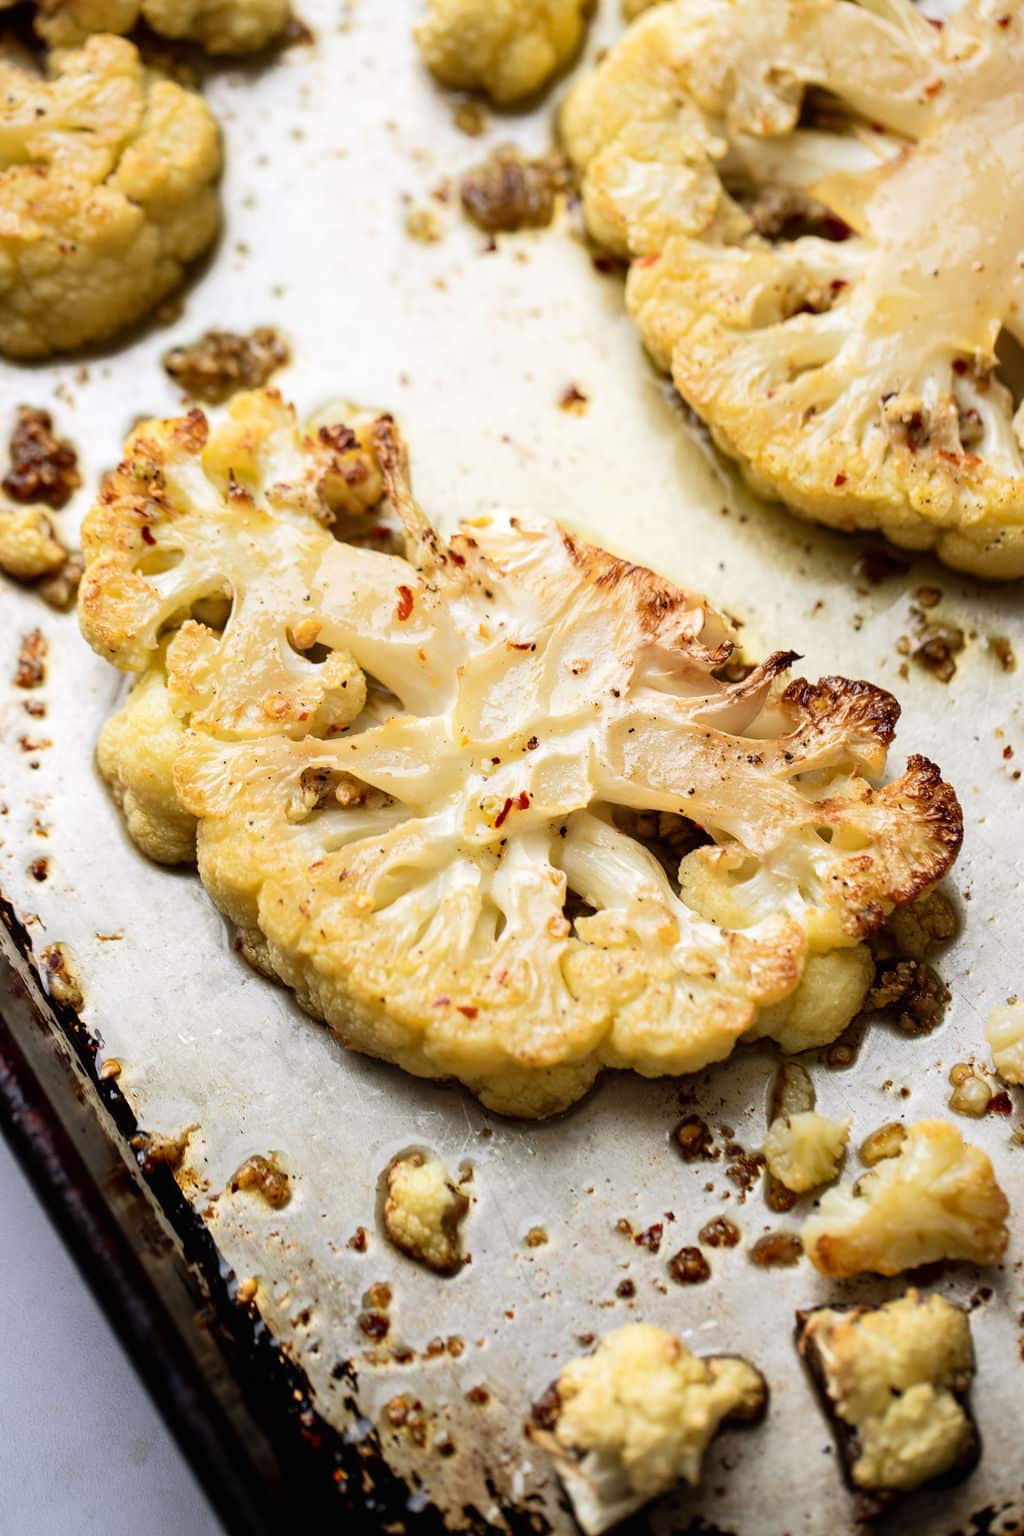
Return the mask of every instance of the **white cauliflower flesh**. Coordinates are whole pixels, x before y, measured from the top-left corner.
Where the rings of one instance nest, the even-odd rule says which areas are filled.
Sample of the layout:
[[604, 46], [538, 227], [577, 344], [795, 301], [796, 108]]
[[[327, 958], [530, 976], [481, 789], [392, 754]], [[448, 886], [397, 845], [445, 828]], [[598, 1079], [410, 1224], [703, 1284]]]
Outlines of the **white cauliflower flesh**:
[[769, 1127], [764, 1146], [764, 1153], [769, 1173], [792, 1192], [801, 1194], [833, 1181], [837, 1176], [848, 1138], [851, 1121], [835, 1122], [812, 1110], [776, 1118]]
[[54, 48], [74, 47], [95, 33], [126, 34], [142, 21], [162, 37], [199, 43], [211, 54], [239, 54], [260, 50], [282, 33], [290, 14], [288, 0], [37, 0], [36, 31]]
[[702, 1358], [693, 1356], [679, 1337], [653, 1325], [632, 1324], [606, 1334], [593, 1354], [570, 1363], [544, 1398], [537, 1417], [551, 1428], [534, 1435], [550, 1452], [586, 1536], [597, 1536], [682, 1481], [697, 1486], [705, 1452], [722, 1423], [751, 1423], [764, 1415], [768, 1392], [762, 1374], [740, 1358], [726, 1356]]
[[427, 0], [426, 13], [413, 30], [426, 65], [442, 84], [454, 88], [485, 91], [497, 104], [517, 101], [541, 89], [575, 55], [583, 39], [593, 0]]
[[57, 537], [45, 506], [34, 503], [19, 505], [0, 498], [0, 569], [18, 580], [30, 581], [57, 571], [65, 562], [68, 552]]
[[986, 1154], [965, 1142], [956, 1127], [944, 1121], [922, 1121], [909, 1127], [896, 1155], [885, 1158], [850, 1187], [830, 1190], [822, 1197], [819, 1209], [805, 1222], [802, 1233], [804, 1249], [817, 1269], [833, 1278], [845, 1278], [866, 1271], [889, 1275], [939, 1260], [965, 1260], [980, 1264], [994, 1264], [1003, 1256], [1008, 1240], [1006, 1220], [1009, 1208]]
[[996, 348], [1002, 331], [1024, 341], [1024, 13], [991, 0], [972, 0], [938, 29], [907, 0], [672, 0], [645, 13], [569, 98], [561, 120], [566, 148], [582, 172], [586, 219], [595, 238], [632, 260], [626, 299], [646, 346], [759, 492], [783, 499], [800, 514], [841, 529], [876, 528], [908, 549], [934, 548], [947, 563], [991, 578], [1024, 576], [1024, 414], [1001, 377]]
[[180, 809], [174, 787], [174, 768], [182, 732], [181, 722], [171, 707], [164, 668], [156, 664], [138, 677], [122, 707], [104, 724], [97, 747], [97, 764], [124, 816], [127, 830], [138, 847], [155, 862], [172, 865], [195, 861], [195, 818]]
[[824, 1307], [800, 1315], [799, 1347], [808, 1362], [835, 1425], [839, 1447], [850, 1484], [857, 1490], [884, 1497], [968, 1472], [978, 1457], [979, 1438], [965, 1401], [974, 1372], [974, 1356], [967, 1312], [937, 1295], [924, 1298], [911, 1289], [904, 1297], [873, 1309], [863, 1307], [841, 1310]]
[[39, 357], [102, 340], [136, 322], [182, 282], [186, 266], [212, 243], [220, 220], [215, 185], [221, 162], [218, 129], [201, 97], [144, 69], [135, 46], [119, 38], [99, 35], [79, 50], [51, 54], [48, 78], [12, 63], [0, 62], [0, 351], [19, 358]]
[[991, 1049], [995, 1069], [1004, 1081], [1011, 1084], [1024, 1084], [1024, 1003], [1017, 1002], [993, 1008], [989, 1014], [986, 1026], [986, 1038]]
[[[381, 417], [371, 434], [391, 509], [405, 521], [407, 558], [340, 541], [339, 512], [361, 504], [346, 465], [365, 448], [341, 421], [303, 433], [275, 391], [238, 396], [214, 431], [203, 414], [138, 427], [83, 528], [82, 625], [95, 649], [126, 671], [166, 668], [166, 698], [181, 727], [174, 772], [179, 810], [198, 819], [199, 874], [251, 953], [348, 1044], [423, 1076], [460, 1078], [494, 1108], [528, 1117], [552, 1113], [582, 1096], [604, 1065], [655, 1075], [691, 1072], [728, 1055], [765, 1008], [796, 994], [813, 958], [848, 950], [860, 975], [859, 940], [948, 869], [961, 841], [960, 806], [932, 763], [914, 757], [900, 780], [876, 788], [899, 710], [886, 693], [838, 678], [784, 685], [790, 655], [776, 653], [739, 684], [716, 676], [733, 648], [725, 621], [702, 600], [585, 543], [541, 517], [478, 517], [445, 543], [412, 503], [393, 423]], [[638, 824], [662, 817], [681, 834], [675, 847], [641, 841]], [[131, 780], [109, 753], [104, 768], [112, 782]]]
[[444, 1163], [434, 1155], [411, 1152], [392, 1160], [386, 1176], [387, 1192], [383, 1215], [385, 1231], [395, 1246], [412, 1258], [440, 1274], [453, 1274], [464, 1262], [461, 1240], [461, 1226], [469, 1208], [469, 1201], [452, 1181]]

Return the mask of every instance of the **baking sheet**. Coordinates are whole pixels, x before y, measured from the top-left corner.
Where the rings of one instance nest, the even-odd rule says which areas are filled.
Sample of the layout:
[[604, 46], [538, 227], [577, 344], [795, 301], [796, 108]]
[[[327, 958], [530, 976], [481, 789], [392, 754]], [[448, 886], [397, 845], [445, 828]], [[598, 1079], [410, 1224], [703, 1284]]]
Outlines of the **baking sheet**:
[[[797, 1224], [769, 1213], [757, 1189], [742, 1206], [721, 1162], [684, 1165], [668, 1146], [682, 1086], [611, 1075], [568, 1117], [524, 1127], [489, 1116], [465, 1094], [350, 1055], [231, 952], [227, 929], [192, 875], [152, 868], [132, 849], [90, 761], [97, 730], [121, 694], [121, 679], [83, 646], [75, 623], [7, 584], [0, 588], [0, 884], [41, 947], [59, 940], [71, 946], [86, 995], [85, 1018], [123, 1068], [118, 1082], [144, 1127], [159, 1133], [199, 1124], [181, 1178], [237, 1278], [257, 1278], [259, 1311], [308, 1378], [323, 1417], [357, 1437], [377, 1425], [392, 1464], [441, 1507], [455, 1528], [476, 1514], [502, 1528], [512, 1504], [572, 1531], [545, 1458], [522, 1434], [529, 1404], [590, 1335], [636, 1318], [676, 1328], [697, 1352], [743, 1352], [767, 1373], [773, 1398], [765, 1427], [721, 1436], [708, 1456], [702, 1490], [672, 1496], [650, 1518], [659, 1533], [696, 1518], [745, 1536], [853, 1531], [856, 1511], [791, 1339], [793, 1310], [826, 1301], [898, 1294], [899, 1281], [829, 1285], [808, 1267], [760, 1272], [746, 1254], [762, 1231]], [[432, 192], [502, 141], [543, 150], [562, 85], [528, 115], [493, 115], [485, 139], [467, 139], [420, 65], [409, 34], [412, 0], [309, 0], [302, 11], [317, 40], [258, 65], [210, 68], [204, 89], [226, 135], [225, 236], [174, 323], [105, 353], [52, 367], [2, 369], [2, 420], [19, 401], [48, 407], [80, 451], [86, 486], [59, 521], [68, 537], [135, 417], [178, 408], [159, 357], [209, 326], [277, 325], [293, 345], [293, 364], [274, 380], [306, 413], [339, 396], [394, 410], [408, 436], [418, 497], [443, 527], [500, 503], [552, 515], [709, 597], [742, 619], [750, 654], [794, 646], [809, 677], [835, 671], [892, 686], [905, 708], [891, 768], [915, 750], [934, 757], [959, 790], [966, 816], [965, 850], [951, 880], [965, 921], [939, 967], [954, 996], [944, 1028], [923, 1041], [873, 1026], [851, 1071], [813, 1071], [823, 1113], [853, 1116], [852, 1144], [885, 1120], [946, 1113], [948, 1067], [985, 1051], [982, 1030], [988, 1007], [1024, 990], [1019, 930], [1024, 834], [1020, 673], [1002, 671], [986, 640], [1007, 635], [1024, 660], [1024, 593], [957, 577], [927, 560], [873, 588], [854, 575], [856, 558], [878, 541], [844, 539], [752, 502], [689, 429], [635, 340], [616, 277], [599, 274], [567, 225], [489, 242]], [[913, 1501], [912, 1529], [947, 1536], [988, 1507], [994, 1532], [1024, 1524], [1024, 1458], [1020, 1452], [1022, 1245], [1019, 1235], [998, 1271], [946, 1270], [936, 1288], [964, 1302], [992, 1286], [972, 1315], [979, 1364], [974, 1403], [986, 1447], [981, 1469], [963, 1488]], [[446, 1281], [419, 1269], [383, 1242], [376, 1220], [378, 1178], [391, 1155], [415, 1142], [473, 1170], [468, 1266]], [[697, 1108], [749, 1148], [761, 1144], [772, 1052], [756, 1047], [696, 1080]], [[948, 687], [917, 668], [902, 682], [896, 648], [915, 587], [941, 587], [940, 615], [971, 637]], [[743, 1246], [713, 1253], [711, 1283], [684, 1289], [667, 1280], [665, 1259], [723, 1211], [743, 1229]], [[290, 1173], [294, 1198], [282, 1212], [222, 1190], [245, 1156], [274, 1150]], [[371, 1365], [357, 1320], [368, 1287], [384, 1280], [393, 1287], [392, 1338], [417, 1352], [409, 1364]], [[1010, 1144], [1021, 1104], [1011, 1116], [956, 1123], [991, 1155], [1016, 1212], [1024, 1209], [1024, 1150]], [[46, 720], [29, 719], [12, 678], [21, 634], [38, 624], [49, 640]], [[401, 1393], [422, 1402], [429, 1419], [427, 1447], [390, 1425], [383, 1406]], [[425, 246], [404, 232], [410, 207], [436, 210], [444, 238]], [[636, 1247], [615, 1226], [623, 1216], [637, 1227], [666, 1224], [660, 1256]], [[618, 34], [617, 7], [603, 0], [588, 54]], [[589, 397], [582, 416], [558, 408], [569, 383]], [[366, 1254], [346, 1246], [358, 1225], [370, 1232]], [[548, 1245], [528, 1249], [525, 1233], [539, 1224]], [[50, 860], [44, 883], [28, 871], [38, 857]], [[625, 1277], [637, 1286], [632, 1302], [614, 1294]], [[489, 1401], [472, 1404], [464, 1394], [482, 1384]], [[458, 1344], [423, 1358], [432, 1339]]]

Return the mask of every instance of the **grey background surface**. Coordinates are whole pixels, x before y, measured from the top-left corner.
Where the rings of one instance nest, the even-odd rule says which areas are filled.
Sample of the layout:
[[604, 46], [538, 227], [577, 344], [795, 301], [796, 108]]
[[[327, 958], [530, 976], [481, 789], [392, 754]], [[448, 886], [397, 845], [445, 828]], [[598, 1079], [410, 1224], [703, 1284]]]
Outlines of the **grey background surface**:
[[0, 1536], [124, 1536], [144, 1530], [147, 1536], [221, 1536], [221, 1527], [103, 1315], [5, 1143], [0, 1143]]

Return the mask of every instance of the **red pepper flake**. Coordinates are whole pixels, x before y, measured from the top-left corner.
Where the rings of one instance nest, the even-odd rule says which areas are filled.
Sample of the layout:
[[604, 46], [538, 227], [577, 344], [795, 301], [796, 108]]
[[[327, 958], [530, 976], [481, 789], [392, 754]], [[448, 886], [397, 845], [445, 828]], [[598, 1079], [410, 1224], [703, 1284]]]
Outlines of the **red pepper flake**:
[[522, 791], [519, 795], [516, 804], [520, 810], [524, 810], [528, 808], [530, 804], [530, 796], [526, 791]]
[[997, 26], [1003, 29], [1008, 28], [1012, 19], [1009, 14], [1004, 14], [997, 18], [996, 23]]
[[477, 1007], [470, 1005], [457, 1005], [457, 1011], [469, 1020], [475, 1019], [478, 1015], [479, 1011]]
[[1010, 1114], [1012, 1111], [1012, 1102], [1008, 1093], [1004, 1090], [993, 1096], [989, 1103], [988, 1108], [989, 1112], [1000, 1114]]
[[834, 479], [834, 486], [838, 488], [844, 485], [847, 481], [848, 476], [844, 473], [837, 473]]
[[953, 361], [952, 367], [954, 372], [962, 376], [968, 372], [968, 361], [962, 358], [958, 358]]
[[656, 253], [634, 260], [633, 265], [637, 268], [648, 268], [656, 263], [660, 258], [661, 253]]
[[503, 825], [511, 811], [516, 808], [524, 810], [530, 806], [530, 796], [526, 791], [522, 791], [516, 798], [506, 798], [502, 808], [495, 820], [494, 826], [497, 830]]
[[503, 825], [513, 807], [513, 802], [511, 798], [506, 798], [502, 808], [495, 820], [495, 828], [498, 829]]
[[407, 585], [401, 585], [397, 589], [399, 599], [395, 609], [397, 619], [401, 622], [406, 621], [412, 613], [414, 602], [412, 590]]
[[151, 530], [146, 524], [141, 527], [141, 535], [143, 542], [150, 546], [156, 545], [156, 540]]
[[923, 88], [923, 93], [925, 97], [932, 98], [938, 94], [943, 88], [944, 82], [940, 77], [936, 77], [927, 82]]

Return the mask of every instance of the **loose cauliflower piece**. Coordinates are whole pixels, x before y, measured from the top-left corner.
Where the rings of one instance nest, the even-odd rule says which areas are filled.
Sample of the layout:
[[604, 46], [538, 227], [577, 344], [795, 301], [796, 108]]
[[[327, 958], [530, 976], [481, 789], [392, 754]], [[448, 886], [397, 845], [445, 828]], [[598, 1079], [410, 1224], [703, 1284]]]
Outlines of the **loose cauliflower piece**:
[[240, 54], [262, 49], [281, 34], [290, 16], [289, 0], [37, 0], [35, 28], [52, 48], [65, 48], [79, 45], [93, 33], [126, 34], [142, 21], [162, 37], [199, 43], [211, 54]]
[[461, 1240], [461, 1226], [469, 1208], [469, 1200], [451, 1180], [445, 1164], [433, 1154], [411, 1152], [394, 1159], [387, 1172], [387, 1193], [383, 1216], [385, 1231], [394, 1245], [412, 1258], [441, 1274], [453, 1274], [465, 1261]]
[[801, 1194], [833, 1181], [837, 1176], [849, 1135], [850, 1118], [837, 1123], [812, 1110], [778, 1118], [772, 1122], [763, 1146], [769, 1173], [793, 1193]]
[[1009, 1208], [986, 1153], [965, 1143], [958, 1129], [944, 1121], [922, 1121], [910, 1127], [896, 1155], [884, 1159], [850, 1187], [827, 1191], [817, 1212], [805, 1222], [802, 1233], [804, 1249], [817, 1269], [833, 1278], [844, 1278], [868, 1271], [890, 1276], [923, 1264], [945, 1259], [991, 1264], [1000, 1260], [1008, 1242], [1006, 1220]]
[[841, 529], [877, 528], [902, 547], [934, 550], [949, 564], [989, 577], [1024, 576], [1024, 415], [1001, 377], [996, 345], [1002, 331], [1024, 340], [1024, 101], [1018, 85], [1024, 60], [1024, 15], [990, 0], [972, 0], [938, 29], [907, 0], [673, 0], [644, 14], [571, 95], [561, 119], [565, 146], [583, 174], [584, 209], [593, 236], [633, 262], [627, 285], [627, 304], [649, 351], [759, 492], [780, 498], [799, 514]]
[[1009, 1084], [1024, 1084], [1024, 1003], [1017, 1002], [993, 1008], [989, 1013], [986, 1026], [986, 1038], [991, 1049], [995, 1068], [1001, 1078]]
[[[811, 957], [849, 948], [949, 867], [961, 841], [960, 806], [932, 763], [913, 757], [903, 778], [876, 788], [899, 709], [886, 693], [841, 679], [785, 684], [790, 653], [776, 653], [740, 684], [716, 676], [733, 648], [727, 623], [704, 602], [536, 517], [495, 513], [442, 540], [413, 504], [393, 423], [381, 417], [370, 434], [390, 506], [406, 527], [407, 558], [336, 538], [353, 493], [343, 473], [357, 437], [339, 420], [303, 434], [275, 391], [238, 396], [215, 431], [202, 413], [137, 428], [82, 531], [88, 567], [79, 604], [84, 631], [94, 648], [124, 670], [150, 671], [166, 645], [167, 701], [185, 730], [174, 768], [179, 809], [198, 818], [199, 873], [258, 965], [281, 979], [351, 1047], [394, 1061], [419, 1076], [460, 1078], [492, 1108], [526, 1117], [554, 1113], [585, 1093], [603, 1065], [654, 1075], [691, 1072], [727, 1055], [767, 1008], [794, 993]], [[716, 841], [672, 862], [617, 824], [616, 812], [670, 813]]]
[[484, 91], [497, 103], [511, 103], [540, 90], [574, 55], [582, 42], [593, 0], [428, 0], [426, 13], [413, 32], [427, 66], [443, 85], [459, 89]]
[[904, 1297], [876, 1308], [857, 1307], [847, 1310], [824, 1307], [798, 1314], [800, 1351], [809, 1365], [832, 1421], [847, 1477], [853, 1489], [872, 1495], [878, 1505], [900, 1492], [966, 1475], [977, 1461], [981, 1443], [966, 1401], [975, 1366], [967, 1312], [937, 1295], [924, 1298], [911, 1289]]
[[65, 562], [68, 552], [56, 536], [45, 507], [39, 504], [19, 505], [0, 499], [0, 569], [18, 580], [30, 581], [57, 571]]
[[538, 1405], [535, 1416], [544, 1427], [533, 1435], [551, 1454], [586, 1536], [598, 1536], [683, 1480], [693, 1487], [699, 1482], [704, 1454], [722, 1424], [752, 1423], [764, 1416], [768, 1391], [761, 1373], [740, 1358], [725, 1356], [701, 1358], [693, 1356], [679, 1337], [653, 1325], [632, 1324], [606, 1334], [593, 1354], [569, 1363]]
[[0, 61], [0, 351], [19, 358], [40, 357], [105, 339], [140, 319], [183, 280], [185, 266], [212, 244], [220, 220], [215, 185], [221, 162], [218, 130], [201, 97], [145, 70], [133, 45], [117, 37], [98, 36], [77, 51], [52, 53], [48, 78]]

